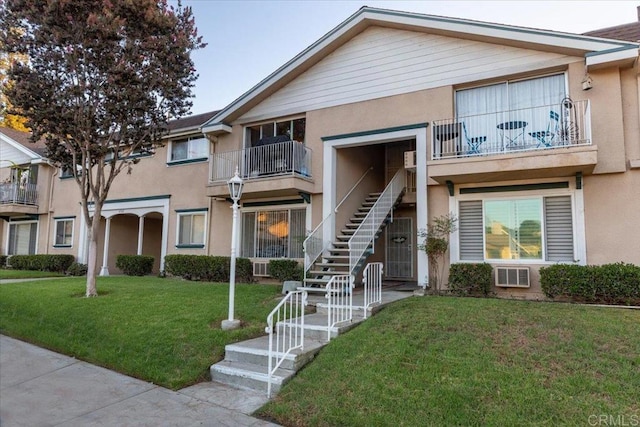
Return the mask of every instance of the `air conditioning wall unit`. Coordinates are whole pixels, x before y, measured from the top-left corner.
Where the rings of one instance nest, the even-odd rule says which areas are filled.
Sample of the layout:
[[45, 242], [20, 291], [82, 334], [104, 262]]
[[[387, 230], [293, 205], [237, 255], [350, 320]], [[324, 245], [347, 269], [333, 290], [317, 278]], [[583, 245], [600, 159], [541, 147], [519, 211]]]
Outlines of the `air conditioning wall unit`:
[[530, 288], [530, 272], [528, 267], [496, 267], [495, 283], [496, 287], [507, 287]]
[[253, 263], [253, 275], [255, 276], [266, 277], [270, 277], [268, 269], [269, 263], [268, 261], [258, 261]]
[[404, 165], [405, 169], [415, 169], [416, 167], [416, 151], [406, 151], [408, 152], [404, 152]]

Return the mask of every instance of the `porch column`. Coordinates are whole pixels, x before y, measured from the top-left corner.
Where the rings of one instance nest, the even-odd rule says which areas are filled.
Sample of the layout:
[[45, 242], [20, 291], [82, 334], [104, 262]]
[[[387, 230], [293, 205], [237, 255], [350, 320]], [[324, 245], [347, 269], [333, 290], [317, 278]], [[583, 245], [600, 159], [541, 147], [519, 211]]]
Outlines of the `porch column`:
[[145, 219], [144, 215], [143, 215], [139, 217], [139, 221], [138, 240], [137, 255], [142, 255], [143, 245], [144, 224], [144, 219]]
[[106, 218], [105, 233], [104, 239], [103, 256], [103, 264], [100, 272], [100, 276], [109, 276], [108, 265], [108, 253], [109, 247], [110, 227], [111, 217]]
[[168, 237], [169, 227], [169, 208], [167, 203], [163, 210], [162, 226], [161, 249], [161, 254], [159, 267], [161, 272], [165, 270], [165, 257], [167, 254]]

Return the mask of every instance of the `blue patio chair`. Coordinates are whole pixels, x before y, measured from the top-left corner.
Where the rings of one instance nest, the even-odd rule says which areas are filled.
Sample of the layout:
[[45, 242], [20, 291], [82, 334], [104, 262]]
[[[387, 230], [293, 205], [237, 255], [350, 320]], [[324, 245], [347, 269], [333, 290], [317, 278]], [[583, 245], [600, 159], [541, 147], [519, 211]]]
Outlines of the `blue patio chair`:
[[538, 141], [536, 148], [539, 148], [540, 146], [551, 147], [553, 143], [558, 132], [559, 121], [560, 115], [554, 111], [550, 111], [548, 125], [546, 131], [540, 131], [530, 132], [529, 134]]
[[480, 145], [486, 142], [487, 136], [481, 136], [469, 137], [465, 123], [463, 121], [462, 126], [463, 130], [465, 139], [469, 148], [467, 154], [471, 155], [474, 154], [480, 154], [480, 148], [479, 150]]

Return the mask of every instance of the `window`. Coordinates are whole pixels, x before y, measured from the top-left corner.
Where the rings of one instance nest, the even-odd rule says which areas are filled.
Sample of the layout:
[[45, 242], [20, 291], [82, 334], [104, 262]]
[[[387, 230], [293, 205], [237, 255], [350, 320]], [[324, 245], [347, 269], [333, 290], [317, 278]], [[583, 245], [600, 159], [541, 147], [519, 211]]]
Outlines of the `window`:
[[30, 255], [36, 253], [37, 227], [37, 221], [24, 221], [19, 222], [9, 222], [9, 236], [8, 249], [7, 251], [8, 255]]
[[306, 234], [306, 209], [260, 210], [253, 212], [243, 212], [242, 217], [242, 239], [241, 252], [243, 257], [260, 258], [304, 258], [302, 245]]
[[195, 160], [205, 160], [208, 158], [209, 150], [209, 145], [208, 140], [204, 137], [194, 137], [189, 139], [173, 141], [171, 143], [170, 158], [170, 162], [181, 162]]
[[73, 218], [65, 218], [63, 219], [55, 219], [55, 234], [54, 247], [71, 247], [73, 239], [73, 228], [74, 222]]
[[259, 140], [266, 137], [279, 136], [286, 136], [288, 140], [292, 140], [304, 143], [305, 137], [306, 118], [298, 118], [296, 119], [289, 119], [265, 123], [247, 127], [245, 137], [246, 143], [246, 147], [251, 147], [255, 146]]
[[206, 211], [185, 212], [187, 211], [178, 214], [177, 247], [182, 248], [203, 248], [205, 241], [206, 219]]
[[459, 253], [461, 261], [508, 260], [528, 260], [573, 262], [575, 258], [572, 207], [571, 196], [551, 196], [549, 197], [537, 197], [506, 199], [465, 200], [459, 202]]

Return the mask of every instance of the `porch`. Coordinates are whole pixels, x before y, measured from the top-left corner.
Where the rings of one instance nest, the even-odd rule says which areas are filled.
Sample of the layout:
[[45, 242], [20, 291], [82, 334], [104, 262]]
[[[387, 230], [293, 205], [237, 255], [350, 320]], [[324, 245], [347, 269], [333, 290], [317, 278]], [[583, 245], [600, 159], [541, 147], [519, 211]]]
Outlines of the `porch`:
[[29, 183], [25, 184], [17, 183], [2, 183], [0, 186], [0, 214], [11, 216], [13, 215], [36, 214], [38, 210], [38, 194], [37, 185]]
[[310, 193], [313, 188], [311, 168], [313, 151], [300, 142], [289, 140], [264, 144], [244, 149], [211, 154], [209, 185], [207, 191], [209, 197], [228, 197], [226, 182], [235, 174], [237, 168], [240, 177], [245, 181], [244, 194], [269, 192], [273, 196], [298, 194], [300, 192]]

